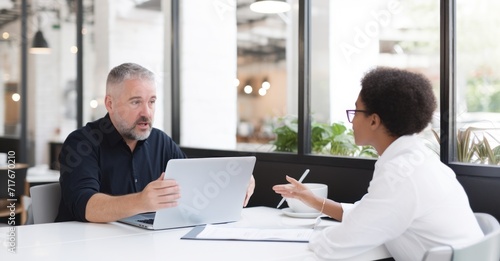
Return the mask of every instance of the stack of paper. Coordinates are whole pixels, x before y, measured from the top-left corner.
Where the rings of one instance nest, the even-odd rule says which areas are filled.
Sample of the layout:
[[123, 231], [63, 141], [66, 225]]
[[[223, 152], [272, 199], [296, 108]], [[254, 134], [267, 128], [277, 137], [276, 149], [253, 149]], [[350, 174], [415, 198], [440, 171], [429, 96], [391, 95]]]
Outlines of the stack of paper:
[[275, 229], [267, 228], [249, 228], [229, 227], [225, 227], [214, 225], [208, 225], [204, 226], [199, 226], [194, 228], [180, 239], [216, 240], [232, 240], [255, 241], [266, 241], [289, 242], [308, 242], [314, 230], [313, 229], [297, 228], [279, 228]]

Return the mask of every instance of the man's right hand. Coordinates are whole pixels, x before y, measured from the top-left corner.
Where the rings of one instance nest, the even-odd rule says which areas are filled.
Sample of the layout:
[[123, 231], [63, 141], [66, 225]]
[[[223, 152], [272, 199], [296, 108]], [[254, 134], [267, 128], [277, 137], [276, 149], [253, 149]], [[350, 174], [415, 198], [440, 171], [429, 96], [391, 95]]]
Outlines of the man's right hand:
[[165, 173], [162, 173], [160, 177], [156, 180], [149, 183], [140, 194], [140, 200], [145, 208], [145, 212], [152, 212], [162, 208], [174, 207], [178, 205], [177, 201], [180, 197], [180, 188], [175, 180], [171, 179], [164, 179]]
[[159, 179], [151, 182], [146, 186], [142, 192], [118, 196], [112, 196], [101, 193], [94, 194], [89, 200], [86, 207], [85, 219], [90, 222], [111, 222], [140, 213], [157, 211], [159, 209], [163, 208], [174, 207], [178, 205], [177, 201], [180, 197], [180, 189], [176, 181], [171, 179], [164, 180], [164, 174], [163, 172]]

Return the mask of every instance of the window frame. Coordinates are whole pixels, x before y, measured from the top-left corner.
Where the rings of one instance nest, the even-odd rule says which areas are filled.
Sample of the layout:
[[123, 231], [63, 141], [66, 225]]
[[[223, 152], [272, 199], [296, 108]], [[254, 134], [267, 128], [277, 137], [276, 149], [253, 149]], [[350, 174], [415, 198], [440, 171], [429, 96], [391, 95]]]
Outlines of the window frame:
[[[311, 21], [310, 10], [311, 0], [298, 0], [299, 14], [298, 55], [299, 59], [298, 74], [299, 80], [298, 93], [298, 112], [298, 154], [284, 153], [268, 153], [202, 149], [181, 147], [188, 155], [192, 154], [205, 157], [236, 155], [255, 155], [260, 159], [279, 162], [292, 162], [302, 164], [319, 165], [346, 168], [373, 169], [376, 160], [359, 158], [312, 155], [311, 150], [310, 82], [310, 44], [309, 40]], [[463, 164], [450, 161], [450, 155], [453, 155], [456, 144], [454, 140], [455, 135], [450, 135], [455, 129], [454, 111], [455, 105], [454, 95], [455, 91], [456, 55], [455, 23], [456, 19], [455, 0], [442, 0], [440, 4], [440, 106], [441, 123], [440, 157], [442, 162], [451, 168], [459, 175], [489, 177], [500, 177], [497, 173], [500, 168], [491, 166]], [[179, 142], [181, 133], [180, 124], [180, 114], [179, 95], [180, 91], [178, 63], [180, 55], [178, 38], [180, 30], [179, 17], [179, 0], [172, 0], [172, 41], [171, 45], [172, 57], [172, 134], [174, 141]], [[449, 137], [453, 137], [450, 141]]]
[[[256, 155], [261, 159], [278, 162], [291, 162], [303, 164], [332, 166], [343, 168], [373, 169], [375, 160], [370, 159], [330, 156], [312, 155], [310, 141], [311, 131], [310, 120], [310, 62], [309, 41], [308, 37], [310, 32], [310, 0], [299, 0], [299, 65], [298, 69], [299, 85], [299, 99], [298, 103], [299, 109], [298, 154], [278, 153], [265, 153], [215, 150], [192, 148], [181, 148], [188, 154], [211, 156], [240, 155]], [[455, 129], [455, 102], [454, 97], [456, 86], [456, 41], [455, 37], [456, 15], [455, 0], [441, 0], [440, 5], [440, 103], [441, 124], [440, 155], [441, 161], [455, 171], [456, 175], [477, 177], [500, 178], [498, 166], [464, 164], [450, 161], [450, 155], [453, 155], [456, 144], [454, 140], [455, 135], [450, 135]], [[180, 96], [179, 51], [181, 47], [179, 43], [180, 28], [179, 19], [179, 0], [171, 0], [170, 28], [166, 28], [171, 35], [171, 41], [164, 45], [171, 51], [171, 60], [166, 62], [171, 64], [171, 114], [172, 138], [179, 143], [181, 134], [180, 121]], [[79, 99], [77, 109], [81, 116], [83, 92], [83, 55], [84, 47], [79, 34], [77, 44], [80, 51], [77, 60], [78, 65], [77, 78], [77, 91]], [[23, 114], [21, 122], [20, 148], [19, 160], [24, 162], [27, 158], [26, 110], [27, 103], [23, 94], [22, 102]], [[27, 83], [27, 46], [26, 37], [23, 37], [21, 56], [22, 92], [26, 93]], [[26, 35], [27, 1], [22, 0], [22, 35]], [[78, 7], [77, 29], [82, 27], [82, 9]], [[77, 126], [83, 126], [82, 117], [78, 116]], [[77, 0], [77, 6], [82, 7], [82, 1]]]

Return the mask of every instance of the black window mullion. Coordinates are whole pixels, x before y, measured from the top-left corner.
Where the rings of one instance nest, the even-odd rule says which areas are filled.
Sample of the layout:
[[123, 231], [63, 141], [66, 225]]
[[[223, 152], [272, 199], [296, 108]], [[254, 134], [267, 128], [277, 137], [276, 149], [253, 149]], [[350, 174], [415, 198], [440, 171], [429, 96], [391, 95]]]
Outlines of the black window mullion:
[[440, 99], [440, 153], [441, 161], [446, 164], [449, 164], [450, 159], [450, 155], [453, 155], [454, 139], [453, 131], [455, 128], [454, 112], [455, 106], [451, 106], [455, 103], [452, 96], [455, 83], [456, 55], [455, 48], [456, 44], [455, 35], [455, 7], [454, 0], [441, 0], [441, 7], [441, 60]]
[[310, 0], [299, 0], [299, 7], [298, 12], [299, 20], [298, 31], [299, 29], [298, 38], [298, 54], [299, 60], [298, 73], [299, 77], [298, 84], [298, 153], [300, 155], [310, 154], [311, 150], [311, 129], [310, 106], [310, 21]]
[[83, 125], [83, 64], [83, 50], [84, 52], [83, 43], [83, 17], [84, 13], [83, 4], [83, 0], [77, 0], [76, 9], [76, 29], [77, 35], [76, 33], [77, 50], [78, 50], [77, 54], [76, 69], [77, 67], [76, 78], [76, 87], [77, 97], [76, 106], [77, 128], [81, 128]]
[[171, 5], [171, 41], [170, 45], [171, 49], [171, 108], [172, 111], [171, 114], [172, 118], [171, 121], [171, 125], [172, 139], [178, 144], [180, 144], [181, 127], [180, 124], [180, 67], [180, 43], [179, 8], [179, 0], [172, 0]]
[[28, 121], [27, 116], [28, 118], [27, 110], [28, 94], [27, 89], [28, 91], [28, 57], [27, 53], [28, 47], [28, 39], [27, 35], [28, 31], [27, 27], [28, 13], [28, 8], [29, 8], [27, 0], [21, 0], [21, 29], [20, 27], [21, 34], [21, 66], [20, 70], [21, 76], [21, 84], [20, 113], [21, 111], [20, 120], [19, 154], [18, 162], [28, 163], [28, 136], [27, 131], [28, 127], [27, 125]]

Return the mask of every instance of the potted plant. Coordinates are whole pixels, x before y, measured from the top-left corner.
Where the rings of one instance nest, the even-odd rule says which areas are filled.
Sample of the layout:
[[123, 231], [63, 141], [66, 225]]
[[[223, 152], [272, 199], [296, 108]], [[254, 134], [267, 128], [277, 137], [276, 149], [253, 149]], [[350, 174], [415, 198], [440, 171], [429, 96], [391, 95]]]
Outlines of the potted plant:
[[[318, 123], [313, 121], [311, 125], [311, 142], [312, 152], [318, 154], [324, 154], [342, 156], [379, 157], [373, 147], [369, 146], [359, 147], [354, 142], [353, 130], [349, 129], [342, 123], [334, 123], [330, 124], [322, 123]], [[286, 152], [296, 152], [298, 145], [298, 122], [297, 117], [289, 115], [278, 119], [277, 126], [273, 129], [273, 133], [276, 135], [276, 139], [271, 142], [275, 147], [275, 151]]]
[[[457, 151], [457, 161], [465, 163], [471, 163], [495, 165], [500, 165], [500, 145], [492, 148], [491, 144], [487, 137], [491, 140], [494, 140], [498, 145], [500, 142], [489, 131], [499, 131], [495, 128], [485, 128], [469, 127], [467, 128], [458, 130], [456, 139]], [[439, 143], [440, 137], [434, 132], [436, 139]]]

